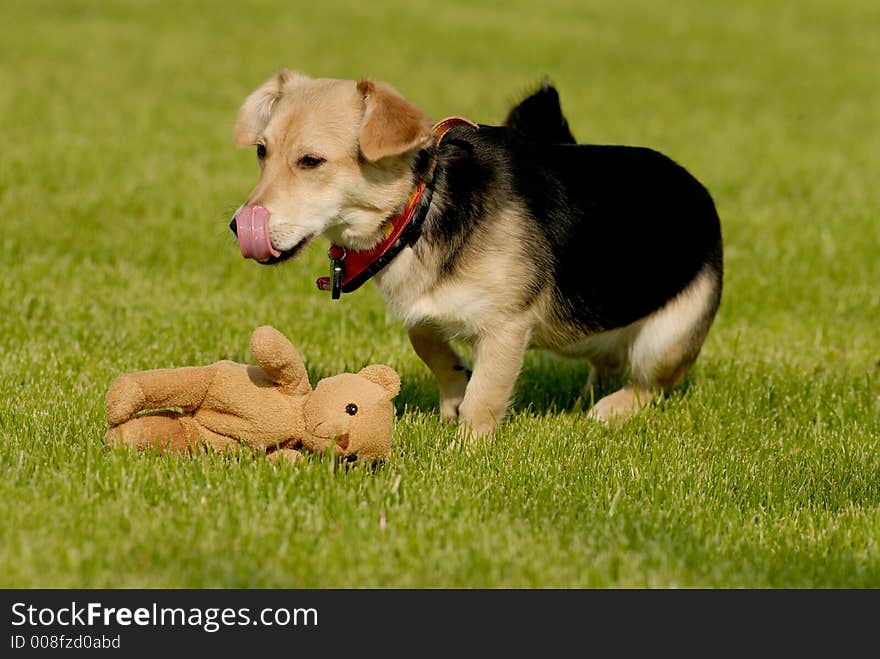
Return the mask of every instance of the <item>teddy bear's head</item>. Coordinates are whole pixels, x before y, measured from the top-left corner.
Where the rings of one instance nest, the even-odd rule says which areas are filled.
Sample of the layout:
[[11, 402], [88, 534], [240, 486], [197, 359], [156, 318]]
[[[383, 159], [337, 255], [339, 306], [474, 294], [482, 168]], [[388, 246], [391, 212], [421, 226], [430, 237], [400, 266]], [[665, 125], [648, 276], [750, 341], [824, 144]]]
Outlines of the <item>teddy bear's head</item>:
[[305, 436], [302, 441], [305, 448], [312, 451], [325, 452], [331, 447], [337, 456], [351, 462], [385, 460], [389, 457], [394, 417], [393, 399], [400, 391], [400, 378], [394, 370], [384, 365], [370, 365], [356, 373], [345, 373], [326, 378], [320, 381], [309, 396], [304, 405]]

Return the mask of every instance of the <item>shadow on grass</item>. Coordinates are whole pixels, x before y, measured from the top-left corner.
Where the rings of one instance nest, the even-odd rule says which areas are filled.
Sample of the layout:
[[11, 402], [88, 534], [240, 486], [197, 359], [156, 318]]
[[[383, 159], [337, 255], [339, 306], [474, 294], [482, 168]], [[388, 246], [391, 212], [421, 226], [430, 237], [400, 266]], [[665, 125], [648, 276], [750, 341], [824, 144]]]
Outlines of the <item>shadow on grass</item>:
[[[540, 353], [527, 355], [526, 362], [517, 382], [512, 410], [529, 408], [534, 414], [543, 415], [564, 412], [586, 411], [602, 397], [615, 391], [626, 383], [622, 376], [609, 376], [593, 388], [592, 392], [584, 390], [591, 367], [585, 361], [567, 360]], [[439, 413], [439, 392], [432, 374], [425, 367], [418, 372], [402, 374], [401, 392], [395, 401], [399, 416], [407, 409], [427, 413]], [[690, 386], [687, 377], [685, 382], [674, 390], [680, 395]]]
[[[604, 396], [614, 392], [627, 383], [623, 376], [607, 376], [593, 388], [592, 392], [585, 389], [591, 366], [586, 361], [557, 357], [551, 354], [533, 351], [527, 354], [524, 366], [517, 381], [511, 411], [529, 409], [533, 414], [544, 415], [565, 412], [585, 412]], [[397, 418], [409, 411], [428, 414], [439, 414], [439, 390], [434, 376], [425, 365], [420, 363], [398, 370], [401, 380], [401, 391], [394, 400]], [[690, 376], [684, 382], [667, 395], [682, 395], [690, 387]], [[335, 373], [314, 370], [311, 376], [313, 384]]]

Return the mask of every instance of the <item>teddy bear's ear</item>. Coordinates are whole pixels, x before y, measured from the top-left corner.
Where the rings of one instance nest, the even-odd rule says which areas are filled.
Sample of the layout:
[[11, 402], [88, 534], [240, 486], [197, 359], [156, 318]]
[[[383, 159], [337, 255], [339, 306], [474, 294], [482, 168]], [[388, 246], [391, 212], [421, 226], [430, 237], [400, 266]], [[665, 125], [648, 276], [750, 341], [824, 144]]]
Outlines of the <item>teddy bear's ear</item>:
[[390, 367], [383, 365], [370, 365], [360, 370], [357, 374], [379, 385], [388, 392], [389, 398], [393, 398], [399, 393], [401, 383], [399, 375]]

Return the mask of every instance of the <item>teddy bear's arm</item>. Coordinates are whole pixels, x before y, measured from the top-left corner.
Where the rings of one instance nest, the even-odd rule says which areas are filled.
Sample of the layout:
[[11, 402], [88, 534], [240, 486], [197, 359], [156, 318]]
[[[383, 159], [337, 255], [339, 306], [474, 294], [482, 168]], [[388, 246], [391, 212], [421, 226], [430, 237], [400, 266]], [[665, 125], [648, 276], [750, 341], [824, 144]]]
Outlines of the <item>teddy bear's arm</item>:
[[286, 393], [297, 395], [304, 395], [311, 391], [311, 386], [308, 379], [308, 374], [300, 354], [283, 334], [271, 326], [260, 326], [252, 333], [251, 342], [251, 351], [257, 363], [273, 382], [282, 387]]
[[114, 381], [107, 393], [106, 402], [107, 421], [111, 425], [122, 423], [142, 411], [175, 408], [190, 412], [196, 410], [202, 403], [216, 372], [216, 365], [149, 370], [121, 375]]

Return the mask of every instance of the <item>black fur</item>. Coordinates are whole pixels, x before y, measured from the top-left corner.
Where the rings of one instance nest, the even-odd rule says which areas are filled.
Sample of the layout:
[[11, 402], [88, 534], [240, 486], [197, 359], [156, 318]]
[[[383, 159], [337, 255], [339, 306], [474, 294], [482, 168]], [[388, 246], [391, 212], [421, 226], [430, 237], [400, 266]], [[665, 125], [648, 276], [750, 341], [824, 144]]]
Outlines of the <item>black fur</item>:
[[421, 239], [444, 254], [444, 272], [452, 273], [482, 224], [488, 223], [512, 205], [524, 210], [530, 235], [522, 256], [531, 260], [535, 274], [524, 291], [511, 291], [511, 298], [526, 306], [548, 286], [554, 293], [558, 315], [580, 331], [592, 332], [624, 326], [654, 311], [686, 287], [706, 263], [717, 276], [719, 295], [723, 267], [720, 223], [711, 195], [693, 176], [667, 156], [647, 148], [623, 146], [558, 144], [535, 138], [546, 133], [519, 122], [518, 128], [507, 126], [456, 127], [449, 132], [440, 147], [435, 178], [435, 200], [425, 222]]
[[574, 144], [576, 140], [570, 130], [567, 120], [562, 111], [558, 92], [546, 79], [537, 90], [526, 97], [511, 109], [503, 123], [525, 140], [547, 143]]

